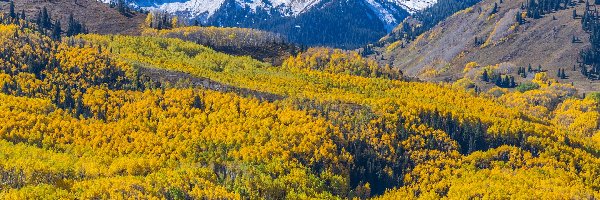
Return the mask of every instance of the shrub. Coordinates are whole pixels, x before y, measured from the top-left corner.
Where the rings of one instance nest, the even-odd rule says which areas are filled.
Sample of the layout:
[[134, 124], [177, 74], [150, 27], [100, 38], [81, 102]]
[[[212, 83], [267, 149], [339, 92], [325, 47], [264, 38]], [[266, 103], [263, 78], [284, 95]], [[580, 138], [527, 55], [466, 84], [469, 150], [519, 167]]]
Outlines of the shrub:
[[528, 91], [538, 89], [540, 88], [539, 84], [531, 82], [527, 83], [525, 83], [521, 84], [515, 88], [518, 91], [522, 93]]

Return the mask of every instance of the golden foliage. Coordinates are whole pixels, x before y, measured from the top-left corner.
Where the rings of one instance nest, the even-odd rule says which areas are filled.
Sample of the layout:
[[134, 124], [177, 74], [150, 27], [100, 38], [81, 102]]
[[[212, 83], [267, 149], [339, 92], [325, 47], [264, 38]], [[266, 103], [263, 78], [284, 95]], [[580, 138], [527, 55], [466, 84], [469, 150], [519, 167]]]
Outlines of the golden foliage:
[[[517, 198], [521, 197], [598, 198], [600, 186], [600, 163], [598, 146], [590, 141], [598, 141], [598, 102], [573, 98], [573, 87], [555, 83], [542, 74], [535, 77], [543, 88], [522, 93], [501, 89], [497, 99], [440, 84], [398, 81], [401, 74], [352, 52], [324, 49], [313, 49], [287, 60], [282, 67], [275, 67], [249, 58], [225, 55], [194, 43], [180, 40], [150, 37], [85, 35], [57, 42], [31, 30], [13, 26], [0, 26], [1, 55], [0, 60], [0, 140], [0, 173], [5, 181], [0, 184], [0, 198], [38, 198], [42, 196], [70, 199], [155, 199], [159, 198], [226, 199], [324, 199], [363, 198], [389, 191], [379, 198]], [[176, 71], [240, 88], [279, 95], [285, 99], [272, 102], [260, 101], [255, 98], [197, 88], [174, 88], [139, 73], [141, 67]], [[469, 87], [469, 79], [464, 79], [455, 86]]]

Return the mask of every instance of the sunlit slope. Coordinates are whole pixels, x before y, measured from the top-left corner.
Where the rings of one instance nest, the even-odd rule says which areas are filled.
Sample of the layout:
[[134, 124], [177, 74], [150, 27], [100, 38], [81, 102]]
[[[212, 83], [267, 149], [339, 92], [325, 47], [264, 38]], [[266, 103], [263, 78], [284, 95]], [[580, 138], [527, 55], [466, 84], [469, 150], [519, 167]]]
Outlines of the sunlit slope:
[[[155, 83], [146, 81], [129, 65], [112, 59], [108, 49], [76, 44], [73, 40], [59, 43], [28, 29], [20, 30], [17, 25], [0, 26], [2, 47], [0, 84], [3, 90], [0, 96], [0, 147], [10, 149], [2, 152], [0, 171], [5, 181], [0, 184], [0, 198], [30, 198], [51, 197], [73, 199], [104, 198], [238, 198], [242, 196], [256, 199], [269, 197], [278, 198], [296, 198], [309, 197], [331, 199], [338, 195], [335, 190], [345, 191], [347, 187], [347, 163], [353, 159], [333, 141], [341, 133], [325, 119], [311, 116], [305, 112], [232, 94], [205, 90], [164, 88], [154, 89]], [[328, 186], [325, 182], [335, 183]]]
[[[575, 174], [585, 182], [587, 187], [597, 190], [600, 183], [596, 180], [599, 174], [597, 152], [590, 140], [572, 135], [548, 121], [537, 118], [513, 108], [509, 108], [484, 95], [477, 96], [471, 93], [445, 86], [429, 83], [403, 82], [380, 78], [368, 78], [337, 73], [328, 73], [317, 70], [295, 69], [286, 66], [294, 62], [303, 62], [307, 65], [311, 65], [310, 61], [294, 58], [284, 62], [284, 67], [272, 67], [249, 60], [241, 64], [224, 64], [206, 63], [207, 59], [201, 51], [202, 46], [171, 39], [93, 36], [84, 36], [83, 39], [92, 43], [102, 44], [117, 51], [120, 59], [134, 61], [143, 66], [161, 68], [180, 71], [241, 87], [297, 98], [315, 99], [322, 102], [343, 102], [357, 104], [371, 108], [378, 118], [369, 122], [365, 129], [359, 131], [359, 136], [353, 135], [345, 136], [349, 138], [356, 137], [364, 139], [378, 151], [377, 155], [391, 161], [407, 158], [417, 166], [406, 165], [404, 170], [433, 170], [442, 166], [448, 166], [462, 159], [458, 154], [498, 147], [505, 144], [518, 146], [538, 156], [555, 160], [563, 164], [574, 163], [580, 167], [564, 169]], [[415, 174], [404, 178], [404, 184], [417, 184], [428, 179]], [[418, 128], [422, 124], [445, 131], [440, 133], [428, 133], [427, 128]], [[423, 139], [424, 135], [431, 137], [437, 137], [438, 143], [431, 144], [431, 139]], [[456, 142], [442, 142], [444, 137], [453, 138]], [[568, 155], [567, 158], [554, 158], [555, 154]], [[403, 151], [409, 154], [408, 158], [397, 154]], [[408, 127], [409, 137], [401, 135]], [[416, 141], [425, 142], [429, 144], [421, 147]], [[410, 134], [418, 134], [420, 139], [411, 138]], [[411, 151], [416, 145], [419, 150]]]
[[[127, 198], [170, 199], [333, 199], [381, 197], [462, 198], [473, 197], [492, 198], [525, 194], [540, 198], [559, 193], [565, 198], [598, 197], [600, 168], [597, 142], [600, 138], [593, 123], [598, 117], [597, 100], [570, 98], [561, 102], [548, 118], [534, 114], [540, 107], [514, 106], [510, 103], [528, 105], [528, 100], [554, 92], [563, 85], [547, 84], [542, 88], [524, 93], [507, 93], [505, 98], [524, 101], [508, 102], [500, 98], [439, 84], [401, 81], [401, 72], [379, 66], [355, 53], [323, 49], [313, 49], [286, 60], [283, 65], [275, 67], [246, 57], [229, 56], [190, 42], [163, 38], [87, 35], [55, 41], [34, 30], [16, 25], [0, 25], [0, 174], [5, 181], [0, 183], [0, 198], [123, 199]], [[214, 91], [197, 86], [184, 79], [175, 84], [147, 76], [142, 68], [153, 68], [167, 76], [187, 74], [232, 86], [278, 95], [283, 98], [267, 101], [231, 92]], [[486, 184], [499, 190], [476, 190]], [[526, 191], [532, 185], [541, 192]]]

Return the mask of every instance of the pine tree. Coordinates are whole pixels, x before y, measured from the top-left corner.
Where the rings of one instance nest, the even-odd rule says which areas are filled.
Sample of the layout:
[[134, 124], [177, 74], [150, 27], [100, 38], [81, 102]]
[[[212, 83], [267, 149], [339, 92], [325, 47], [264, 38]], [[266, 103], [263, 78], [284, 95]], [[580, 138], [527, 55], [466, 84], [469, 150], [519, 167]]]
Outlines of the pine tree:
[[69, 15], [68, 23], [68, 27], [66, 33], [67, 36], [72, 36], [83, 33], [86, 33], [87, 31], [84, 24], [81, 23], [74, 19], [73, 13]]
[[117, 3], [117, 10], [123, 15], [127, 15], [127, 11], [128, 12], [126, 4], [124, 0], [118, 0]]
[[62, 30], [61, 29], [61, 25], [60, 21], [57, 21], [54, 25], [52, 32], [52, 36], [51, 34], [52, 39], [57, 40], [61, 40], [61, 34]]
[[509, 87], [513, 88], [516, 87], [516, 84], [513, 76], [510, 76], [510, 82]]
[[536, 0], [529, 0], [529, 2], [527, 8], [527, 17], [531, 18], [535, 18], [534, 12], [537, 10], [537, 5], [535, 1]]
[[497, 13], [498, 9], [498, 4], [496, 3], [494, 3], [494, 6], [491, 12], [491, 14], [493, 14]]
[[484, 70], [482, 76], [482, 80], [486, 82], [489, 82], [489, 76], [487, 70]]
[[10, 1], [9, 6], [9, 17], [13, 19], [13, 20], [17, 18], [17, 16], [15, 12], [14, 2], [12, 1]]
[[561, 78], [562, 76], [561, 69], [559, 68], [558, 70], [557, 77]]
[[204, 109], [204, 104], [202, 100], [199, 95], [195, 95], [194, 98], [194, 100], [192, 106], [195, 108], [200, 109]]
[[50, 29], [52, 25], [51, 21], [51, 17], [49, 13], [48, 12], [46, 7], [43, 7], [41, 19], [41, 21], [43, 28], [48, 29]]
[[524, 20], [523, 22], [522, 13], [523, 12], [517, 12], [516, 15], [516, 22], [520, 23], [518, 24], [523, 24]]
[[503, 78], [502, 87], [511, 87], [510, 80], [509, 76], [507, 75]]
[[503, 80], [501, 76], [494, 76], [495, 84], [500, 87], [502, 87], [503, 83]]
[[43, 24], [42, 17], [42, 13], [43, 12], [39, 11], [36, 18], [35, 23], [36, 25], [37, 23], [38, 30], [43, 31]]

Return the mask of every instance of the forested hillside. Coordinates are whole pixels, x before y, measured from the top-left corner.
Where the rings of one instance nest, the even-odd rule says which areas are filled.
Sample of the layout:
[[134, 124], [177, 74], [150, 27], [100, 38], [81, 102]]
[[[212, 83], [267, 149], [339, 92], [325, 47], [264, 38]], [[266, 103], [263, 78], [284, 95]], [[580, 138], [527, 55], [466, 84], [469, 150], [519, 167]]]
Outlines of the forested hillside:
[[[51, 22], [60, 21], [62, 26], [63, 30], [67, 30], [69, 21], [71, 16], [77, 21], [83, 24], [90, 33], [111, 34], [132, 34], [136, 35], [140, 34], [141, 30], [140, 26], [146, 17], [146, 14], [131, 11], [123, 12], [95, 0], [13, 0], [15, 12], [20, 15], [25, 14], [28, 20], [36, 20], [40, 11], [47, 7], [49, 17]], [[6, 13], [10, 11], [10, 1], [0, 1], [0, 10]]]
[[150, 25], [156, 24], [158, 18], [152, 13], [150, 13], [146, 22], [147, 23], [142, 32], [142, 36], [148, 36], [172, 38], [178, 38], [183, 40], [192, 42], [209, 47], [217, 51], [226, 53], [231, 55], [244, 56], [250, 56], [256, 59], [274, 64], [279, 65], [288, 57], [300, 51], [300, 48], [288, 42], [284, 36], [269, 32], [252, 29], [242, 28], [201, 27], [199, 26], [184, 26], [165, 29], [159, 29]]
[[[488, 89], [494, 86], [512, 88], [524, 83], [530, 83], [537, 72], [546, 72], [548, 76], [562, 83], [572, 84], [583, 92], [596, 91], [600, 86], [600, 82], [594, 81], [595, 75], [585, 77], [580, 62], [585, 61], [588, 66], [586, 71], [591, 71], [594, 58], [582, 56], [581, 52], [591, 47], [590, 33], [595, 6], [583, 1], [560, 1], [484, 0], [471, 7], [459, 11], [422, 34], [412, 34], [421, 30], [407, 26], [401, 26], [385, 40], [384, 47], [377, 49], [377, 57], [382, 62], [401, 69], [408, 75], [431, 81], [447, 81], [454, 82], [461, 79], [468, 79], [478, 87]], [[505, 76], [514, 78], [515, 84], [503, 84], [500, 78]], [[489, 80], [482, 78], [484, 71], [486, 71]]]
[[600, 93], [590, 93], [581, 97], [572, 85], [560, 83], [543, 72], [536, 73], [530, 82], [537, 86], [514, 91], [498, 87], [487, 90], [479, 90], [459, 82], [448, 84], [408, 81], [401, 71], [351, 51], [315, 48], [289, 56], [281, 65], [273, 65], [245, 56], [235, 56], [217, 52], [194, 41], [165, 37], [161, 34], [140, 36], [87, 34], [68, 36], [53, 24], [49, 27], [25, 20], [10, 13], [0, 15], [0, 176], [0, 198], [11, 199], [302, 199], [357, 199], [517, 198], [600, 199]]

